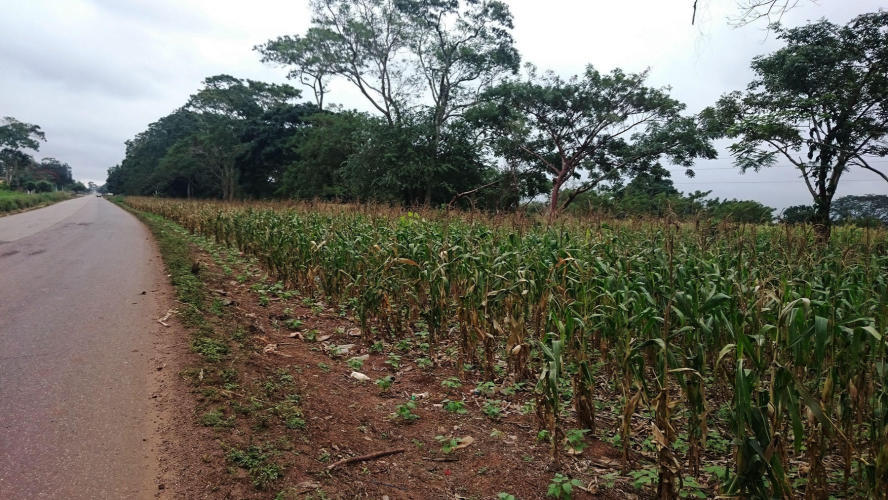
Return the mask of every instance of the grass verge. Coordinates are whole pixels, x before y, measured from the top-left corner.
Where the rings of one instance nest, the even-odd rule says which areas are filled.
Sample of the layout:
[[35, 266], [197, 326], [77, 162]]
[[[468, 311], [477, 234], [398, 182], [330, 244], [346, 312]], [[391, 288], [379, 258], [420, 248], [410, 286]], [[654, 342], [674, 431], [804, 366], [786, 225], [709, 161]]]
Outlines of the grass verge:
[[71, 194], [66, 192], [39, 193], [31, 194], [0, 190], [0, 216], [23, 210], [47, 205], [66, 200], [71, 198]]
[[179, 303], [177, 310], [179, 319], [190, 333], [190, 346], [194, 356], [188, 359], [181, 375], [189, 384], [196, 404], [188, 435], [195, 440], [201, 440], [214, 450], [201, 456], [201, 461], [212, 469], [211, 478], [205, 477], [201, 480], [213, 483], [213, 492], [225, 491], [237, 498], [263, 498], [273, 486], [283, 478], [285, 467], [281, 462], [282, 456], [292, 445], [281, 439], [280, 429], [291, 431], [304, 428], [305, 423], [292, 375], [285, 369], [269, 370], [248, 361], [255, 349], [246, 338], [237, 313], [230, 310], [217, 295], [222, 286], [221, 277], [201, 260], [218, 251], [207, 239], [192, 234], [177, 224], [162, 217], [133, 209], [117, 199], [112, 200], [139, 218], [154, 235]]

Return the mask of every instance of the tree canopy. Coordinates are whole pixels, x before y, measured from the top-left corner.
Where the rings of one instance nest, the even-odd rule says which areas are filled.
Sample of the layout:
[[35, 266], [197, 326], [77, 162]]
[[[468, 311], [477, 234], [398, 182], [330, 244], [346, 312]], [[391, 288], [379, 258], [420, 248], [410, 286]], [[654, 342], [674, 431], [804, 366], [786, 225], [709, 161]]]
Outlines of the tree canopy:
[[[678, 165], [691, 167], [694, 159], [700, 157], [713, 158], [716, 154], [707, 137], [698, 128], [695, 118], [680, 115], [685, 106], [667, 95], [666, 91], [645, 86], [646, 73], [628, 74], [618, 69], [604, 75], [589, 65], [584, 74], [565, 80], [551, 72], [540, 75], [531, 67], [527, 80], [510, 80], [486, 91], [488, 103], [476, 113], [476, 119], [507, 139], [501, 147], [513, 149], [515, 155], [533, 164], [552, 178], [552, 186], [549, 201], [549, 216], [553, 217], [580, 194], [594, 188], [603, 181], [612, 180], [646, 171], [656, 166], [665, 158]], [[577, 179], [579, 183], [564, 203], [559, 200], [560, 190], [572, 179]]]
[[[265, 83], [223, 74], [210, 77], [183, 105], [128, 142], [125, 159], [109, 171], [108, 189], [114, 192], [231, 199], [274, 197], [457, 206], [503, 211], [544, 201], [550, 218], [576, 203], [629, 216], [652, 214], [701, 214], [741, 222], [772, 221], [773, 210], [759, 203], [709, 197], [710, 191], [681, 194], [672, 185], [666, 166], [681, 166], [690, 177], [696, 160], [717, 157], [711, 141], [723, 137], [734, 139], [730, 149], [739, 168], [756, 170], [784, 161], [797, 168], [814, 199], [817, 219], [828, 235], [830, 207], [842, 174], [852, 168], [868, 170], [888, 181], [888, 176], [870, 159], [886, 155], [886, 13], [866, 14], [841, 27], [822, 20], [799, 28], [775, 28], [785, 47], [751, 62], [756, 78], [745, 91], [729, 93], [696, 117], [685, 112], [685, 105], [647, 82], [647, 73], [600, 72], [590, 65], [579, 75], [564, 77], [526, 65], [523, 73], [512, 36], [513, 20], [507, 3], [497, 0], [311, 0], [312, 20], [306, 32], [281, 36], [254, 47], [263, 61], [285, 67], [289, 79], [311, 90], [308, 101], [291, 85]], [[334, 102], [333, 81], [350, 83], [366, 100], [368, 112], [343, 109]], [[792, 5], [770, 1], [745, 3], [752, 14]]]
[[888, 174], [871, 162], [871, 158], [888, 156], [888, 26], [888, 11], [858, 16], [843, 27], [824, 20], [796, 28], [777, 28], [778, 37], [787, 45], [770, 55], [756, 57], [751, 64], [756, 76], [745, 92], [734, 92], [722, 97], [717, 104], [703, 112], [711, 131], [735, 140], [730, 149], [737, 165], [743, 170], [767, 167], [786, 161], [798, 170], [814, 201], [816, 212], [815, 220], [822, 240], [829, 239], [831, 204], [843, 174], [853, 168], [860, 168], [871, 172], [888, 183]]

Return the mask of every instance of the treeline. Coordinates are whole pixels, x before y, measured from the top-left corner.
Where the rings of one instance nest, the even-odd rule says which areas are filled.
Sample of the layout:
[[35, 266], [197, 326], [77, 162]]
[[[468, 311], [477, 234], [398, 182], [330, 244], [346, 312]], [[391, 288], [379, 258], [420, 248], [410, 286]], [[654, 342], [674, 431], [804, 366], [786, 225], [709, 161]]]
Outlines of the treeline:
[[[888, 18], [884, 13], [862, 15], [843, 28], [823, 21], [801, 28], [777, 29], [787, 48], [752, 62], [757, 76], [748, 95], [733, 92], [699, 115], [685, 114], [685, 105], [669, 96], [668, 89], [648, 86], [646, 72], [631, 74], [618, 69], [603, 74], [591, 66], [569, 79], [522, 64], [512, 38], [512, 16], [506, 3], [494, 0], [312, 0], [313, 24], [304, 34], [279, 37], [255, 48], [263, 61], [287, 68], [289, 78], [310, 91], [308, 103], [298, 88], [219, 75], [210, 77], [186, 103], [128, 142], [125, 160], [109, 170], [107, 190], [119, 193], [184, 197], [253, 198], [274, 197], [460, 206], [489, 210], [511, 210], [535, 202], [552, 217], [562, 211], [603, 207], [620, 213], [700, 213], [735, 213], [751, 220], [770, 220], [774, 211], [755, 202], [710, 200], [698, 192], [683, 196], [672, 187], [656, 192], [641, 186], [652, 178], [669, 179], [664, 164], [683, 167], [690, 176], [696, 159], [717, 157], [712, 141], [724, 136], [737, 140], [730, 150], [741, 170], [773, 166], [781, 153], [808, 147], [810, 162], [796, 163], [814, 197], [818, 224], [830, 224], [825, 215], [842, 172], [881, 151], [884, 119], [872, 79], [859, 84], [853, 75], [829, 79], [830, 88], [851, 96], [839, 106], [820, 106], [823, 114], [807, 125], [809, 100], [793, 101], [804, 88], [794, 88], [784, 60], [788, 53], [798, 53], [797, 66], [871, 65], [878, 84], [883, 85], [882, 54], [872, 40], [882, 37]], [[372, 114], [329, 105], [332, 80], [352, 85], [366, 100]], [[816, 57], [817, 52], [805, 43], [833, 49], [830, 60]], [[810, 128], [811, 142], [797, 131]], [[771, 123], [777, 115], [787, 117], [786, 123]], [[817, 137], [821, 126], [835, 132]], [[842, 116], [858, 116], [857, 122], [842, 121]], [[852, 143], [869, 137], [863, 148]], [[852, 150], [857, 156], [834, 153]]]
[[[838, 198], [831, 205], [830, 214], [833, 222], [839, 224], [852, 224], [864, 227], [882, 225], [888, 226], [888, 195], [869, 194], [865, 195], [849, 195]], [[814, 222], [816, 215], [816, 206], [798, 205], [786, 208], [780, 215], [781, 221], [792, 224], [809, 223]]]
[[54, 158], [44, 158], [37, 162], [29, 151], [39, 151], [40, 142], [45, 140], [45, 135], [39, 126], [22, 122], [12, 117], [4, 117], [0, 123], [0, 189], [42, 193], [63, 190], [86, 192], [85, 185], [74, 180], [71, 166]]

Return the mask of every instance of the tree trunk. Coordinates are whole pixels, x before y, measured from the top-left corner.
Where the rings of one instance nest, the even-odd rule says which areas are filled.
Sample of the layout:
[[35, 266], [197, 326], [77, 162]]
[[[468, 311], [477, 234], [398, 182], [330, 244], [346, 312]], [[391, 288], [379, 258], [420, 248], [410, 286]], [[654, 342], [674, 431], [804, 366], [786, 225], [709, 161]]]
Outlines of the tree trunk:
[[558, 210], [558, 201], [559, 197], [560, 189], [564, 181], [560, 175], [554, 180], [552, 190], [550, 196], [550, 201], [548, 211], [548, 219], [550, 223], [556, 218]]
[[812, 221], [818, 243], [824, 245], [828, 243], [830, 238], [831, 233], [830, 202], [821, 200], [816, 205], [814, 217]]

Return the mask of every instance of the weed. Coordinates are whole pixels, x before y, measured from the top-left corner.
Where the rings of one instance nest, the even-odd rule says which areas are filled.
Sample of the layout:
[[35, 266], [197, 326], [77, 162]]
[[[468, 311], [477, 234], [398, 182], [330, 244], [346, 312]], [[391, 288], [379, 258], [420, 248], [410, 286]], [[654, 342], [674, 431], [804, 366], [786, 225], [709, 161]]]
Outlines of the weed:
[[251, 446], [244, 450], [232, 448], [227, 455], [227, 459], [239, 467], [248, 471], [252, 480], [252, 484], [258, 489], [266, 489], [282, 476], [282, 469], [279, 465], [269, 462], [266, 453], [260, 448], [256, 446]]
[[455, 377], [451, 377], [444, 379], [441, 383], [442, 386], [449, 389], [453, 389], [460, 388], [462, 385], [461, 381]]
[[590, 431], [587, 429], [574, 429], [566, 432], [565, 436], [567, 448], [577, 453], [584, 451], [587, 445], [585, 441], [585, 434]]
[[646, 488], [657, 483], [658, 474], [656, 469], [650, 467], [631, 471], [629, 471], [629, 474], [633, 479], [632, 485], [638, 489]]
[[412, 410], [416, 409], [416, 403], [413, 397], [403, 404], [397, 406], [395, 413], [392, 414], [392, 418], [395, 419], [399, 418], [408, 423], [411, 423], [415, 421], [420, 418], [420, 417], [412, 412]]
[[227, 344], [222, 341], [207, 337], [198, 337], [193, 340], [191, 344], [191, 350], [203, 356], [207, 361], [215, 362], [220, 360], [229, 353], [229, 348]]
[[459, 440], [455, 438], [451, 437], [446, 437], [438, 434], [435, 438], [437, 442], [441, 445], [440, 451], [445, 454], [449, 454], [456, 449], [459, 444]]
[[496, 387], [494, 383], [489, 381], [485, 381], [487, 382], [482, 382], [477, 385], [474, 392], [490, 397], [495, 393]]
[[502, 401], [498, 400], [486, 400], [482, 407], [482, 412], [489, 418], [494, 420], [498, 420], [502, 415], [502, 411], [501, 407]]
[[202, 425], [208, 427], [214, 427], [218, 428], [227, 427], [232, 427], [234, 424], [234, 417], [226, 418], [223, 412], [219, 410], [211, 410], [202, 415], [200, 419]]
[[382, 391], [387, 391], [391, 388], [394, 378], [390, 375], [376, 380], [375, 383]]
[[576, 479], [572, 479], [557, 472], [550, 483], [547, 490], [547, 497], [551, 497], [557, 499], [571, 499], [573, 496], [573, 490], [578, 487], [582, 487], [582, 483]]
[[387, 358], [384, 363], [389, 365], [392, 369], [397, 370], [400, 368], [401, 360], [401, 356], [391, 353]]
[[463, 414], [467, 413], [463, 401], [455, 401], [445, 400], [443, 403], [443, 407], [446, 411], [450, 413]]
[[346, 363], [353, 371], [358, 371], [362, 369], [364, 361], [358, 357], [354, 357], [347, 360]]

